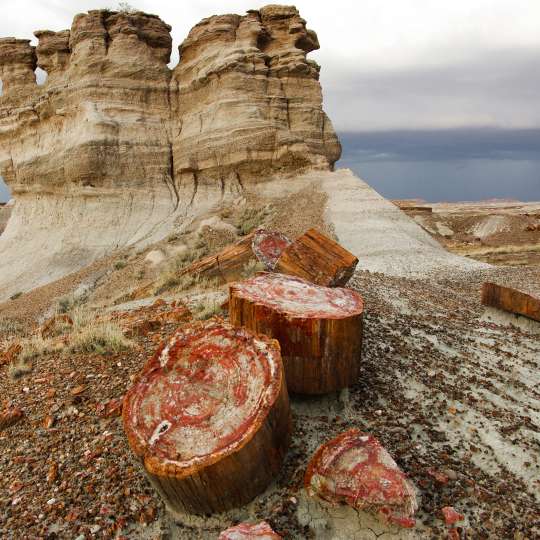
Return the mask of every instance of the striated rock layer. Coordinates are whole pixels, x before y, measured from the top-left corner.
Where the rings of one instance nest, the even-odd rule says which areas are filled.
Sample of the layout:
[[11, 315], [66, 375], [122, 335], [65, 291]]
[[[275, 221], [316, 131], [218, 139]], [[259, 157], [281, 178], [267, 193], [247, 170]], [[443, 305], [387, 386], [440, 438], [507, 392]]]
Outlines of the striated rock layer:
[[[34, 32], [39, 41], [35, 48], [26, 39], [0, 38], [0, 76], [4, 90], [0, 100], [0, 171], [18, 202], [0, 244], [0, 300], [16, 290], [25, 290], [80, 268], [112, 249], [138, 243], [145, 244], [164, 237], [174, 224], [183, 224], [226, 197], [240, 194], [246, 185], [267, 180], [273, 175], [311, 169], [330, 170], [342, 151], [330, 122], [323, 110], [317, 63], [306, 59], [307, 53], [319, 47], [316, 34], [308, 29], [294, 7], [268, 6], [244, 15], [211, 16], [194, 27], [180, 47], [181, 61], [172, 72], [168, 67], [171, 49], [170, 27], [154, 15], [97, 10], [75, 16], [71, 30]], [[35, 77], [36, 66], [47, 72], [46, 84], [39, 86]], [[40, 260], [35, 267], [27, 261]]]

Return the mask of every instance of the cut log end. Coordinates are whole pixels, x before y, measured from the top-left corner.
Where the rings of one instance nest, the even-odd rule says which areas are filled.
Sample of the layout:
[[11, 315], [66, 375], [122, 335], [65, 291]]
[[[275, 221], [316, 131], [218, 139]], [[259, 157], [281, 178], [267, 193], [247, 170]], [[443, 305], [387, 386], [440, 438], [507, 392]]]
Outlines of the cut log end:
[[290, 245], [284, 249], [275, 267], [276, 271], [282, 273], [300, 277], [308, 280], [319, 285], [332, 287], [345, 285], [354, 273], [358, 260], [355, 256], [336, 242], [315, 229], [311, 229], [298, 238]]
[[257, 258], [264, 266], [266, 270], [273, 271], [284, 249], [285, 249], [293, 242], [285, 235], [276, 231], [271, 231], [263, 229], [259, 229], [254, 234], [252, 242], [252, 248], [253, 252]]
[[345, 503], [360, 510], [375, 511], [381, 518], [390, 523], [409, 528], [415, 526], [414, 514], [418, 506], [414, 487], [392, 458], [376, 438], [357, 429], [351, 429], [322, 445], [316, 452], [308, 465], [304, 480], [307, 492], [335, 504]]
[[300, 278], [272, 273], [261, 273], [251, 279], [231, 285], [229, 291], [229, 312], [231, 323], [277, 339], [280, 343], [286, 374], [288, 389], [293, 392], [307, 394], [320, 394], [338, 390], [354, 383], [359, 375], [362, 338], [363, 299], [357, 292], [347, 289], [321, 287]]
[[217, 320], [183, 326], [169, 341], [162, 345], [144, 368], [137, 382], [126, 395], [123, 413], [124, 426], [130, 446], [142, 461], [149, 477], [171, 510], [206, 514], [223, 511], [246, 503], [265, 488], [277, 473], [287, 448], [290, 431], [290, 413], [278, 342], [265, 337], [256, 336], [244, 329], [236, 328]]

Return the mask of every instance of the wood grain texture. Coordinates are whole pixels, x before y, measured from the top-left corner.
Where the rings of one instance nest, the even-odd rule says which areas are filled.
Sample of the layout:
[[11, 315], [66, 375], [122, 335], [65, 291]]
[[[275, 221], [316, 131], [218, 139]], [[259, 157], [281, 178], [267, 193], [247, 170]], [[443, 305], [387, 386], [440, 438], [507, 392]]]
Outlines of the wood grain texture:
[[540, 294], [538, 296], [524, 292], [514, 288], [505, 286], [490, 282], [485, 282], [482, 287], [482, 295], [481, 300], [483, 305], [493, 307], [524, 316], [540, 322]]
[[170, 510], [205, 515], [223, 511], [246, 504], [265, 489], [278, 475], [290, 441], [291, 421], [288, 395], [278, 343], [264, 336], [256, 336], [247, 330], [235, 328], [218, 319], [185, 326], [157, 350], [125, 397], [123, 413], [124, 428], [131, 448], [141, 461], [147, 476]]
[[[302, 315], [294, 315], [277, 306], [270, 306], [244, 293], [242, 283], [230, 284], [229, 293], [229, 312], [230, 322], [236, 326], [243, 326], [259, 334], [264, 334], [279, 340], [289, 392], [303, 394], [323, 394], [342, 389], [351, 385], [358, 379], [360, 372], [363, 329], [363, 304], [359, 295], [353, 291], [348, 291], [360, 299], [360, 307], [352, 314], [339, 317], [313, 313]], [[261, 274], [252, 279], [272, 279], [276, 274]], [[339, 291], [343, 289], [319, 288], [328, 291]], [[287, 276], [282, 276], [291, 280], [300, 280]]]
[[328, 286], [342, 286], [346, 284], [354, 272], [358, 261], [356, 257], [336, 242], [314, 229], [310, 229], [283, 250], [275, 268], [276, 272], [297, 276], [308, 280], [319, 285]]

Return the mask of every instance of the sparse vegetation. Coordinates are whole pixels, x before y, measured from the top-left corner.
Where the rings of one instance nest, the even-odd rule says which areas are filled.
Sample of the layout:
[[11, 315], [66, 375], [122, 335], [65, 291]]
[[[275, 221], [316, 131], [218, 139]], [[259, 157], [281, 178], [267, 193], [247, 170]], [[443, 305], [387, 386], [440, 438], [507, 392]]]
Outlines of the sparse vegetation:
[[28, 361], [24, 361], [20, 359], [16, 361], [11, 363], [8, 368], [7, 372], [8, 376], [11, 380], [16, 380], [31, 372], [32, 370], [32, 365]]
[[247, 206], [244, 209], [237, 219], [235, 223], [236, 226], [240, 235], [246, 235], [258, 227], [264, 224], [271, 212], [270, 206], [260, 207], [259, 208]]
[[78, 302], [73, 295], [67, 295], [62, 297], [58, 301], [57, 312], [60, 314], [65, 314], [69, 312], [74, 309]]
[[114, 263], [114, 268], [115, 270], [119, 270], [125, 268], [127, 265], [127, 261], [123, 260], [119, 260]]
[[181, 271], [192, 262], [205, 256], [208, 252], [208, 246], [199, 236], [192, 245], [188, 245], [188, 249], [174, 257], [161, 273], [157, 280], [154, 290], [154, 294], [160, 294], [168, 290], [175, 288], [183, 290], [190, 288], [196, 281], [195, 277], [186, 275], [180, 276]]
[[119, 12], [129, 14], [135, 13], [138, 10], [132, 6], [127, 2], [121, 1], [123, 2], [118, 2], [117, 9]]
[[219, 314], [222, 310], [220, 303], [214, 298], [208, 297], [201, 301], [191, 308], [192, 313], [194, 318], [198, 320], [205, 320], [215, 315]]
[[63, 344], [59, 342], [55, 342], [50, 339], [44, 339], [40, 336], [36, 336], [25, 340], [21, 343], [22, 349], [19, 355], [19, 360], [23, 362], [27, 362], [43, 355], [59, 351], [63, 349]]
[[244, 265], [241, 274], [242, 278], [246, 279], [252, 276], [256, 273], [264, 270], [264, 266], [261, 262], [256, 259], [252, 259]]
[[117, 353], [128, 349], [132, 347], [133, 343], [125, 337], [118, 325], [109, 321], [95, 321], [83, 327], [76, 328], [70, 340], [70, 352], [106, 354], [109, 353]]
[[0, 318], [0, 337], [20, 336], [25, 334], [25, 327], [21, 321], [15, 319], [7, 318]]
[[23, 293], [20, 291], [19, 291], [10, 296], [10, 300], [15, 300], [22, 296]]

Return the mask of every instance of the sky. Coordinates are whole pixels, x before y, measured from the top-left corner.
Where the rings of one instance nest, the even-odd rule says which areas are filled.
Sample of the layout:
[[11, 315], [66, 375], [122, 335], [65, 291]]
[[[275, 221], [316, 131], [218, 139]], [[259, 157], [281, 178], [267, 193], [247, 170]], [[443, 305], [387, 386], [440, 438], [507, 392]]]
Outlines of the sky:
[[[321, 49], [310, 54], [320, 65], [325, 108], [339, 133], [386, 131], [390, 132], [475, 129], [514, 130], [540, 128], [540, 33], [538, 29], [540, 18], [540, 0], [353, 0], [337, 1], [299, 0], [294, 2], [310, 27], [318, 33]], [[118, 2], [106, 0], [0, 0], [0, 36], [33, 37], [33, 31], [39, 29], [61, 30], [69, 27], [75, 13], [103, 7], [117, 8]], [[172, 27], [173, 45], [172, 65], [178, 60], [177, 47], [193, 25], [205, 16], [227, 12], [241, 13], [265, 4], [251, 1], [132, 0], [129, 4], [135, 8], [157, 14]]]

